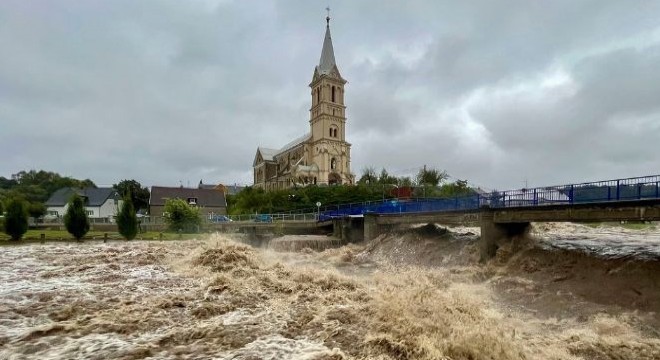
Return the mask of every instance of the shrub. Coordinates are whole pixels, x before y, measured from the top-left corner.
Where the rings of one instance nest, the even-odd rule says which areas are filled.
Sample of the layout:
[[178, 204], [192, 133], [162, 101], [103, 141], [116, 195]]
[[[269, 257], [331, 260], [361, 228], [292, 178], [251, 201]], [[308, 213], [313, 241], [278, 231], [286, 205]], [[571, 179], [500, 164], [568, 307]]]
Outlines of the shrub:
[[116, 219], [119, 233], [127, 240], [131, 240], [135, 238], [137, 234], [138, 230], [138, 226], [136, 213], [131, 199], [130, 197], [126, 197], [124, 200]]
[[77, 195], [74, 195], [69, 202], [67, 210], [64, 216], [64, 222], [67, 230], [75, 239], [79, 240], [90, 230], [90, 223], [84, 206], [83, 199]]
[[4, 230], [6, 234], [10, 236], [12, 240], [20, 240], [27, 230], [28, 228], [28, 216], [27, 205], [23, 200], [17, 199], [13, 199], [8, 204], [5, 216]]
[[201, 223], [199, 208], [190, 206], [188, 203], [181, 199], [168, 199], [165, 204], [164, 209], [164, 217], [170, 231], [179, 231], [189, 233], [197, 232]]

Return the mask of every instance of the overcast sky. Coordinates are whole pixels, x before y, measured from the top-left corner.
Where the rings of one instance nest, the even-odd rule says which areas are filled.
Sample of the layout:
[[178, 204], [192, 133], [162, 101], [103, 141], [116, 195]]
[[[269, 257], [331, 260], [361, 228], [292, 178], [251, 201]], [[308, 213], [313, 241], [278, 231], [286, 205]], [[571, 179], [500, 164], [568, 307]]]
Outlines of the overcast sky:
[[[347, 139], [352, 145], [352, 170], [358, 177], [365, 166], [385, 167], [397, 176], [415, 172], [423, 165], [444, 169], [451, 175], [491, 190], [546, 185], [660, 173], [660, 1], [576, 0], [424, 1], [331, 1], [331, 28], [337, 64], [346, 80]], [[319, 60], [324, 32], [327, 1], [288, 0], [158, 1], [111, 0], [47, 1], [1, 0], [0, 9], [0, 177], [23, 170], [44, 169], [79, 178], [89, 178], [102, 185], [133, 178], [147, 185], [196, 185], [201, 178], [206, 183], [251, 183], [252, 163], [257, 146], [277, 148], [308, 131], [310, 92], [308, 85]]]

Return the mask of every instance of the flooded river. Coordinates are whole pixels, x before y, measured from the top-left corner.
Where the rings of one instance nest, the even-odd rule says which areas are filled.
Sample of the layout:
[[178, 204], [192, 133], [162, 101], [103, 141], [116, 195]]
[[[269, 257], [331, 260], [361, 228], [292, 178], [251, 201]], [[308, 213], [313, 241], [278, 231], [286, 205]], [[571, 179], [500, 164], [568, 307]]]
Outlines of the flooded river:
[[578, 225], [536, 224], [533, 237], [517, 249], [501, 247], [495, 259], [485, 265], [478, 262], [478, 229], [466, 228], [444, 229], [426, 226], [382, 236], [368, 243], [321, 250], [337, 243], [320, 237], [287, 237], [273, 241], [269, 249], [254, 249], [227, 235], [214, 235], [203, 241], [51, 243], [0, 247], [0, 359], [390, 359], [660, 359], [660, 232], [654, 229], [630, 230], [610, 227], [594, 228]]

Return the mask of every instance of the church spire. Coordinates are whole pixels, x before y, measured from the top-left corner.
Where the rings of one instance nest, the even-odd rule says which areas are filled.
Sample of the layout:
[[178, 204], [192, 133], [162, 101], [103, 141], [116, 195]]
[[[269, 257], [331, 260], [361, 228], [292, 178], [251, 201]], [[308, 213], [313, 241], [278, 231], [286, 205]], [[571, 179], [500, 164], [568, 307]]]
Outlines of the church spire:
[[326, 18], [327, 25], [326, 26], [326, 31], [320, 60], [318, 68], [319, 73], [324, 74], [329, 74], [330, 72], [336, 64], [335, 60], [334, 53], [330, 31], [329, 24], [330, 19], [329, 12], [330, 8], [325, 8], [328, 12], [328, 16]]

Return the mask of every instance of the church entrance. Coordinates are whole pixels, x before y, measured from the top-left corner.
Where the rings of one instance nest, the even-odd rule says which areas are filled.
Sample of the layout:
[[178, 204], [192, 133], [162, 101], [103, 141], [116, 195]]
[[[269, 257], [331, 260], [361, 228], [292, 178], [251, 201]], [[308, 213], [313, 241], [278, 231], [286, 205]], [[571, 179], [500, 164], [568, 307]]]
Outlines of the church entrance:
[[333, 173], [335, 172], [331, 173], [330, 172], [328, 179], [328, 183], [331, 185], [339, 185], [342, 183], [341, 178], [341, 176], [337, 173]]

